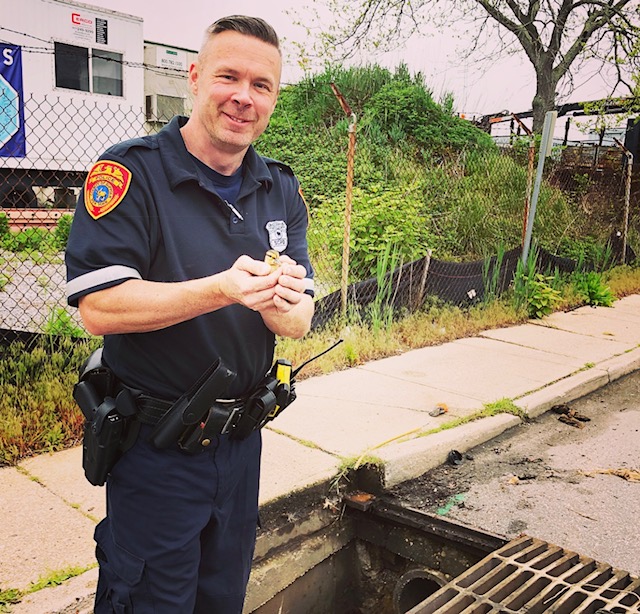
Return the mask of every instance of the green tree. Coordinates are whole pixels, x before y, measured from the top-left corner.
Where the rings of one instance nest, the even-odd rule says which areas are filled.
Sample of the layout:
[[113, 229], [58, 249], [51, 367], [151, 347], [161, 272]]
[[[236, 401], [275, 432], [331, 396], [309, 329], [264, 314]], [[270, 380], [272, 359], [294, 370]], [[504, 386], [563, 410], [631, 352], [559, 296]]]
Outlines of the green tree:
[[[427, 22], [444, 28], [453, 24], [469, 24], [467, 31], [472, 34], [472, 41], [465, 53], [469, 56], [501, 57], [507, 54], [524, 53], [535, 71], [536, 90], [532, 103], [534, 131], [541, 132], [546, 111], [553, 110], [561, 86], [570, 90], [573, 84], [572, 77], [586, 61], [613, 69], [612, 92], [619, 86], [626, 86], [631, 93], [633, 68], [640, 59], [638, 52], [638, 39], [640, 35], [640, 7], [637, 0], [453, 0], [446, 2], [435, 0], [312, 0], [314, 7], [323, 6], [330, 10], [332, 22], [328, 27], [320, 26], [321, 35], [316, 38], [324, 58], [331, 49], [342, 58], [350, 57], [360, 49], [386, 50], [397, 46], [422, 29]], [[301, 19], [300, 23], [308, 26], [310, 35], [315, 30], [315, 20]], [[308, 6], [303, 13], [319, 15], [323, 11], [309, 11]]]

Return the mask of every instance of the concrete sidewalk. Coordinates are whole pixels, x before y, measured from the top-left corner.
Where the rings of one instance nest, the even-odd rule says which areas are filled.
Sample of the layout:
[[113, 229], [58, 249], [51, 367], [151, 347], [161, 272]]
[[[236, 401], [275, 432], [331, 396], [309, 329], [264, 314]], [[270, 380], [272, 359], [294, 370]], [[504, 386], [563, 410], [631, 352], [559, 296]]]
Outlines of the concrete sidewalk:
[[[514, 327], [489, 331], [475, 337], [410, 352], [298, 383], [298, 401], [264, 431], [264, 448], [260, 503], [265, 504], [335, 477], [343, 458], [358, 459], [373, 455], [384, 462], [383, 479], [387, 487], [413, 478], [442, 463], [452, 448], [462, 452], [490, 439], [521, 420], [510, 413], [493, 416], [427, 435], [447, 422], [477, 413], [485, 404], [508, 398], [533, 417], [557, 403], [572, 401], [640, 367], [640, 295], [634, 295], [615, 302], [613, 308], [583, 308]], [[104, 489], [90, 486], [82, 472], [80, 447], [59, 453], [32, 458], [15, 467], [0, 469], [0, 590], [28, 588], [31, 583], [68, 567], [86, 568], [94, 563], [93, 529], [104, 514]], [[93, 588], [98, 573], [94, 569], [57, 588], [31, 594], [11, 610], [16, 614], [43, 614], [47, 612], [75, 612], [73, 596], [88, 596]], [[439, 416], [428, 415], [439, 404], [446, 404], [448, 412]]]

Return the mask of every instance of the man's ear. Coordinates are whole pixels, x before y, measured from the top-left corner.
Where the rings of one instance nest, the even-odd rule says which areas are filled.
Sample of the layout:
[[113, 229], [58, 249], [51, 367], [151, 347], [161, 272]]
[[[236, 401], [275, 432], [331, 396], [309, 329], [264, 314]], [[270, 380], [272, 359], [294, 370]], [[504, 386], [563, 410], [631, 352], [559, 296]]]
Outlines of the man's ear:
[[198, 68], [197, 63], [192, 63], [189, 68], [188, 82], [190, 90], [193, 95], [197, 95], [198, 79]]

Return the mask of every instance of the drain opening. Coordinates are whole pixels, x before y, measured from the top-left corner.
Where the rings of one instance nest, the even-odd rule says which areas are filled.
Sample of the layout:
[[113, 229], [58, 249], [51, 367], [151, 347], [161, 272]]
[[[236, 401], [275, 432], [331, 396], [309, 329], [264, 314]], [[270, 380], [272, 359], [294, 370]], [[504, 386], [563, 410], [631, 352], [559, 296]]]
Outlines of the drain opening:
[[393, 600], [394, 614], [404, 614], [423, 601], [435, 593], [447, 583], [447, 579], [441, 574], [432, 570], [422, 569], [413, 569], [402, 575], [396, 584], [393, 595]]

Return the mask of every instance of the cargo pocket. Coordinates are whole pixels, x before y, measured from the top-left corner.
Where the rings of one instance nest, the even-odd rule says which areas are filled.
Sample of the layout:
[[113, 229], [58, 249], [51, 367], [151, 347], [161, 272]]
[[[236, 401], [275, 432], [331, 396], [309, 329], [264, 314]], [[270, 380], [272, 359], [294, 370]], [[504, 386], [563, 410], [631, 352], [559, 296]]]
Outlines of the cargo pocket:
[[96, 595], [95, 614], [107, 613], [126, 614], [152, 612], [151, 599], [144, 577], [145, 561], [131, 553], [115, 542], [112, 535], [109, 524], [109, 519], [105, 518], [96, 526], [94, 538], [96, 542], [96, 555], [100, 568], [100, 575]]

